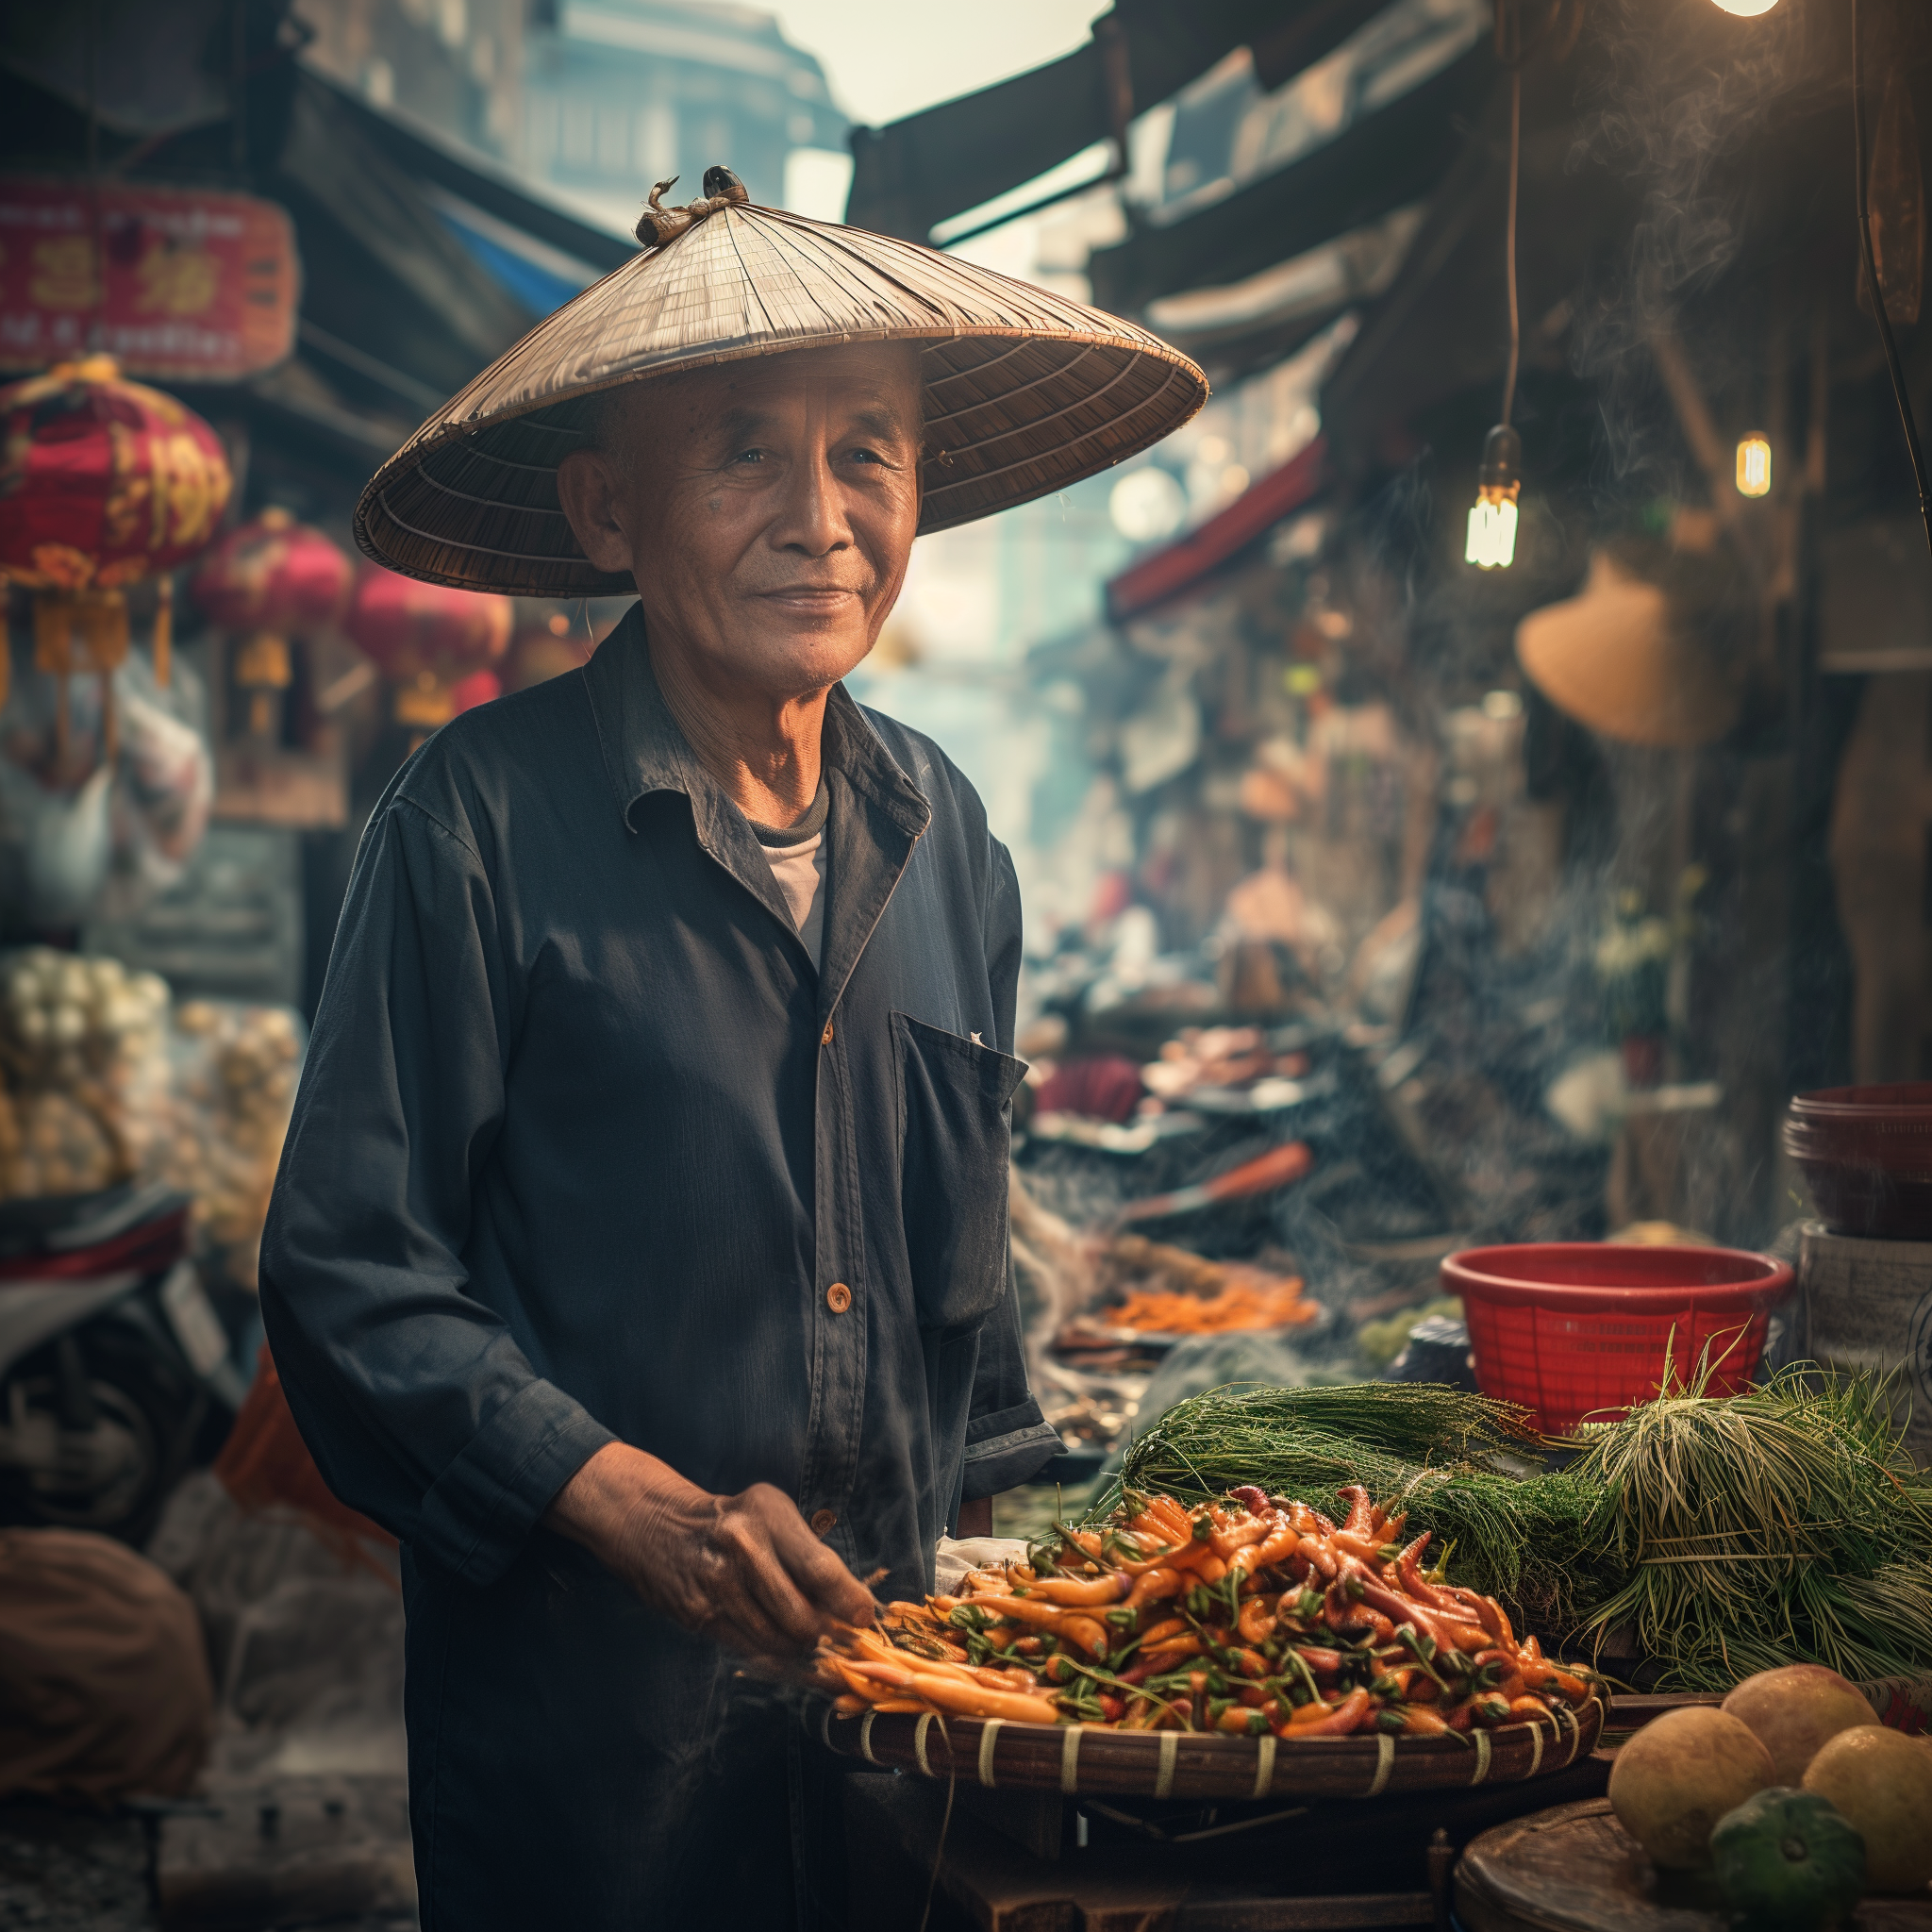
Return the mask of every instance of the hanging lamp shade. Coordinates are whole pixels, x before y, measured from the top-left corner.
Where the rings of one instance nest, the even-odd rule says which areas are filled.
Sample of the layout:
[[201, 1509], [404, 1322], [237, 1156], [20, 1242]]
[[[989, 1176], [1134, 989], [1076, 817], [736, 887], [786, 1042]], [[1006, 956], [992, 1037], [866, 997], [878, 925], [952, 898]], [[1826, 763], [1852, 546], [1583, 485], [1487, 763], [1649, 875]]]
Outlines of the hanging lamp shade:
[[558, 501], [556, 464], [592, 439], [596, 396], [621, 384], [751, 357], [861, 341], [904, 341], [921, 345], [925, 407], [922, 532], [944, 529], [1054, 491], [1152, 445], [1191, 418], [1208, 394], [1202, 371], [1169, 344], [1120, 319], [974, 264], [905, 242], [750, 204], [728, 170], [708, 171], [706, 201], [646, 212], [640, 236], [663, 238], [550, 316], [428, 421], [375, 476], [357, 509], [357, 540], [372, 558], [409, 575], [465, 588], [558, 598], [631, 592], [630, 579], [595, 569], [580, 553]]
[[454, 694], [467, 677], [489, 670], [508, 650], [515, 608], [508, 598], [418, 581], [377, 567], [364, 570], [355, 587], [344, 624], [349, 637], [375, 661], [395, 691], [395, 721], [420, 731], [435, 729], [461, 708]]
[[1669, 591], [1600, 550], [1593, 553], [1585, 585], [1576, 596], [1529, 613], [1516, 629], [1516, 653], [1525, 675], [1556, 708], [1601, 735], [1636, 745], [1687, 750], [1713, 742], [1728, 732], [1737, 716], [1740, 695], [1709, 649], [1696, 638]]
[[[55, 366], [50, 372], [0, 389], [0, 575], [33, 593], [37, 667], [61, 679], [56, 721], [57, 765], [66, 765], [66, 676], [94, 671], [103, 677], [105, 747], [114, 749], [111, 672], [125, 658], [129, 638], [124, 587], [158, 575], [161, 600], [153, 640], [157, 676], [168, 676], [170, 572], [200, 552], [215, 534], [232, 486], [223, 446], [208, 424], [169, 394], [122, 378], [113, 358], [102, 356]], [[0, 698], [4, 698], [5, 654], [0, 654]]]

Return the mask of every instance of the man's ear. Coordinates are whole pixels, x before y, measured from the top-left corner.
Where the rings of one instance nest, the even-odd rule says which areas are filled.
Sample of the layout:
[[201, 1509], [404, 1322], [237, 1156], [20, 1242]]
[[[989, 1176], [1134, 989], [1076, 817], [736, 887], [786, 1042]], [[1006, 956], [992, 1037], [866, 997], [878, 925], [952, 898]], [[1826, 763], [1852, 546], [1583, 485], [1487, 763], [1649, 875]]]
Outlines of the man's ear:
[[633, 570], [633, 544], [625, 525], [622, 480], [617, 464], [601, 449], [585, 449], [573, 452], [558, 464], [557, 479], [559, 503], [584, 555], [599, 571], [628, 577]]

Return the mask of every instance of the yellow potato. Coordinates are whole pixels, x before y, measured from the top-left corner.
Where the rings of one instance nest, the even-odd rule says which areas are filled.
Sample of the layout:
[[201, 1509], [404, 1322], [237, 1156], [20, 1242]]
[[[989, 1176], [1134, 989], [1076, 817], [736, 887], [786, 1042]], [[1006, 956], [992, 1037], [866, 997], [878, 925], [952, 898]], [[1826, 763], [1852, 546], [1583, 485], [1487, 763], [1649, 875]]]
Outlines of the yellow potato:
[[1826, 1798], [1865, 1839], [1869, 1889], [1878, 1891], [1923, 1893], [1932, 1879], [1932, 1752], [1906, 1734], [1875, 1724], [1843, 1730], [1821, 1746], [1804, 1775], [1803, 1789]]
[[1638, 1731], [1615, 1755], [1607, 1793], [1619, 1821], [1659, 1868], [1690, 1869], [1708, 1863], [1708, 1837], [1719, 1820], [1750, 1796], [1776, 1782], [1770, 1754], [1743, 1721], [1713, 1707], [1688, 1707], [1669, 1711]]

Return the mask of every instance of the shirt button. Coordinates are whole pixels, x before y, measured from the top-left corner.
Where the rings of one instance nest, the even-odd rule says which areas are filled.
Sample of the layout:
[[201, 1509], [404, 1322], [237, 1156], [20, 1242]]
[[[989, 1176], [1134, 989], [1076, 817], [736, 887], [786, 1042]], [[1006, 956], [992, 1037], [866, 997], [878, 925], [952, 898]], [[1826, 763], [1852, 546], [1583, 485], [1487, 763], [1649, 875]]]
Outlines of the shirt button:
[[828, 1020], [822, 1035], [822, 1044], [828, 1045], [832, 1042], [834, 1036], [834, 1024]]
[[836, 1525], [838, 1520], [835, 1513], [829, 1509], [819, 1509], [809, 1520], [809, 1525], [814, 1534], [822, 1539], [825, 1538]]
[[835, 1282], [827, 1288], [825, 1294], [826, 1305], [834, 1314], [842, 1314], [848, 1310], [852, 1302], [852, 1292], [848, 1286], [841, 1282]]

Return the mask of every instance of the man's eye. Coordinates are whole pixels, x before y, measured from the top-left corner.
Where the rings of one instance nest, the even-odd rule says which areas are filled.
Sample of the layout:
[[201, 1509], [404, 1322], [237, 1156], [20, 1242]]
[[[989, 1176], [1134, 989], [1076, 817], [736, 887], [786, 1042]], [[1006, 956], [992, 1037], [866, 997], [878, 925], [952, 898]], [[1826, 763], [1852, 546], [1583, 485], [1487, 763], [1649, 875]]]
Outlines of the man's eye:
[[761, 448], [751, 448], [735, 453], [730, 461], [734, 464], [759, 464], [765, 459], [767, 453]]
[[887, 459], [877, 451], [868, 448], [859, 448], [851, 452], [852, 459], [858, 462], [883, 465]]

